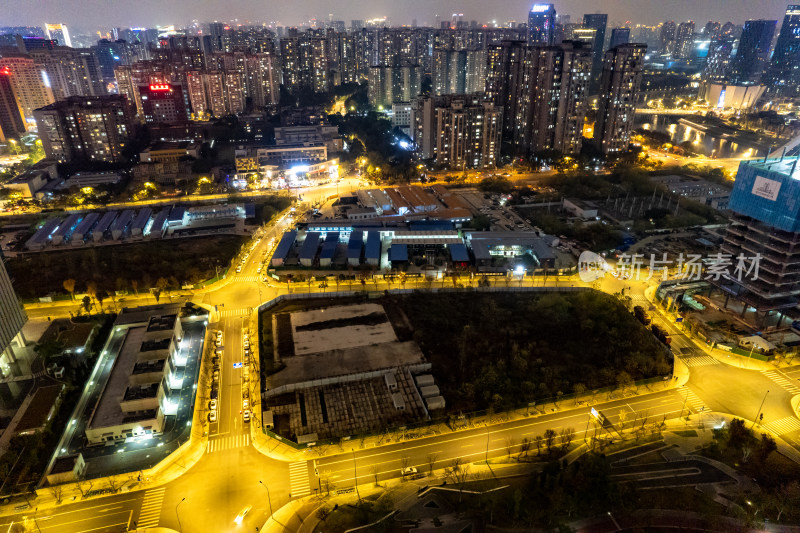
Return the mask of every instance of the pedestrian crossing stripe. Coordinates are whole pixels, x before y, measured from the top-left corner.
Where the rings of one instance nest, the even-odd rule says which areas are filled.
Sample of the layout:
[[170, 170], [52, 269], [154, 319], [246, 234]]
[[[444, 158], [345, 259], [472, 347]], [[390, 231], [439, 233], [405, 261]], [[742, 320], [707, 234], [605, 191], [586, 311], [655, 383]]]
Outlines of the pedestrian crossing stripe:
[[257, 275], [253, 276], [235, 276], [234, 280], [240, 282], [261, 282], [264, 278], [264, 276], [260, 275]]
[[699, 412], [705, 410], [705, 403], [692, 391], [688, 387], [684, 386], [677, 389], [681, 396], [685, 402], [685, 406], [688, 407], [696, 412]]
[[248, 446], [250, 445], [250, 438], [249, 434], [241, 434], [239, 435], [231, 435], [224, 437], [210, 438], [207, 444], [207, 453], [211, 453]]
[[800, 430], [800, 419], [794, 416], [790, 416], [763, 424], [763, 427], [773, 434], [782, 435]]
[[289, 464], [290, 491], [293, 497], [302, 497], [310, 494], [310, 488], [308, 474], [308, 463], [305, 461], [300, 461]]
[[777, 370], [770, 370], [768, 371], [762, 371], [762, 375], [763, 374], [773, 381], [777, 383], [789, 392], [793, 394], [800, 394], [800, 386], [798, 386], [787, 376], [781, 372]]
[[682, 362], [689, 367], [716, 365], [721, 364], [716, 359], [707, 355], [702, 356], [698, 356], [685, 358], [681, 358]]
[[251, 311], [251, 308], [242, 308], [240, 309], [224, 309], [219, 312], [219, 318], [231, 318], [250, 315]]
[[154, 527], [158, 526], [159, 518], [160, 520], [161, 509], [166, 490], [165, 486], [160, 488], [152, 489], [147, 491], [143, 500], [137, 523], [138, 528]]

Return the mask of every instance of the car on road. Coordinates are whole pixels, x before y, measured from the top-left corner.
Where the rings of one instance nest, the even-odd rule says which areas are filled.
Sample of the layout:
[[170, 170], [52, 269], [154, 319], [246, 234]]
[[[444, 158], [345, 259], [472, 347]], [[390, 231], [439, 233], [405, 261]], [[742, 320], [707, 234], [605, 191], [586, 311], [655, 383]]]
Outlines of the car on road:
[[416, 474], [418, 472], [417, 468], [413, 467], [407, 467], [401, 470], [401, 475], [405, 476], [408, 475]]
[[252, 509], [252, 505], [248, 505], [240, 511], [238, 515], [235, 517], [234, 521], [237, 525], [241, 524], [246, 516], [250, 511]]
[[219, 380], [219, 371], [214, 371], [213, 376], [213, 380], [214, 382], [218, 382]]
[[244, 410], [243, 415], [243, 421], [246, 423], [250, 421], [250, 413], [249, 408], [248, 410]]
[[247, 410], [249, 406], [249, 400], [246, 398], [242, 401], [243, 409]]
[[209, 409], [212, 411], [216, 411], [217, 407], [217, 400], [215, 399], [211, 399], [209, 402]]
[[209, 412], [208, 417], [209, 422], [216, 422], [217, 418], [217, 414], [215, 410]]
[[235, 272], [238, 274], [239, 273], [241, 273], [242, 269], [242, 268], [243, 267], [239, 266], [237, 267]]

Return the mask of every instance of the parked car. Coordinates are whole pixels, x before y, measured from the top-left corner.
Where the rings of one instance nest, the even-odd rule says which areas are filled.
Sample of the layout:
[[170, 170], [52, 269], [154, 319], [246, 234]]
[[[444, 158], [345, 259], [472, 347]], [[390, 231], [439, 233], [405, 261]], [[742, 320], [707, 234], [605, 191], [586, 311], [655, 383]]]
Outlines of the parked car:
[[217, 418], [217, 416], [216, 411], [211, 411], [210, 413], [209, 411], [208, 418], [209, 422], [216, 422]]
[[245, 410], [243, 413], [243, 420], [246, 424], [247, 423], [250, 421], [250, 412], [249, 410]]
[[209, 409], [212, 411], [216, 411], [217, 407], [217, 400], [215, 399], [211, 399], [209, 402]]

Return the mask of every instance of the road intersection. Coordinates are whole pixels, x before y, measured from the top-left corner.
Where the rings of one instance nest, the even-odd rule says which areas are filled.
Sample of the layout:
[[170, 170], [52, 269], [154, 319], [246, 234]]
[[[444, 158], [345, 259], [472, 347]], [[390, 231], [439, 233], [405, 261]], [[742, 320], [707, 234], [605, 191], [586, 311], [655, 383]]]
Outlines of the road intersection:
[[[570, 400], [549, 407], [547, 411], [512, 417], [496, 416], [494, 420], [454, 432], [446, 427], [435, 427], [412, 438], [392, 435], [361, 448], [357, 442], [316, 448], [298, 454], [292, 462], [266, 456], [253, 446], [255, 424], [243, 421], [244, 370], [233, 365], [244, 360], [242, 330], [253, 325], [258, 306], [286, 292], [327, 292], [314, 284], [292, 286], [264, 280], [266, 270], [258, 271], [290, 221], [286, 219], [260, 231], [260, 236], [241, 272], [191, 295], [191, 301], [213, 310], [209, 330], [222, 330], [223, 337], [217, 422], [209, 423], [204, 455], [181, 476], [166, 484], [137, 491], [41, 509], [34, 506], [0, 518], [0, 531], [23, 531], [18, 525], [35, 516], [42, 531], [124, 531], [128, 528], [156, 525], [182, 531], [252, 531], [266, 522], [269, 516], [292, 500], [310, 494], [401, 477], [402, 468], [413, 465], [420, 472], [443, 468], [457, 459], [468, 463], [522, 452], [523, 443], [548, 429], [573, 431], [576, 442], [602, 431], [592, 421], [587, 403]], [[800, 366], [782, 368], [749, 366], [730, 354], [712, 353], [684, 333], [664, 315], [658, 313], [656, 320], [671, 331], [677, 372], [683, 375], [681, 382], [658, 391], [594, 398], [591, 405], [603, 413], [610, 427], [657, 423], [690, 415], [716, 424], [715, 413], [724, 413], [751, 421], [764, 412], [763, 430], [770, 431], [792, 446], [800, 447], [800, 424], [791, 401], [800, 391]], [[614, 294], [625, 288], [635, 305], [649, 305], [646, 293], [653, 285], [610, 278], [600, 281], [600, 290]], [[542, 280], [495, 280], [496, 286], [584, 286], [576, 277]], [[55, 306], [39, 305], [28, 309], [30, 316], [65, 316], [76, 307], [67, 302]], [[451, 281], [407, 280], [403, 289], [453, 286]], [[400, 288], [399, 284], [379, 279], [355, 288], [378, 291]], [[238, 529], [233, 519], [247, 505], [253, 506]], [[207, 409], [207, 400], [198, 398], [197, 409]], [[144, 298], [131, 298], [129, 304], [142, 305]], [[477, 280], [462, 279], [458, 283], [475, 285]], [[353, 289], [345, 283], [340, 290]]]

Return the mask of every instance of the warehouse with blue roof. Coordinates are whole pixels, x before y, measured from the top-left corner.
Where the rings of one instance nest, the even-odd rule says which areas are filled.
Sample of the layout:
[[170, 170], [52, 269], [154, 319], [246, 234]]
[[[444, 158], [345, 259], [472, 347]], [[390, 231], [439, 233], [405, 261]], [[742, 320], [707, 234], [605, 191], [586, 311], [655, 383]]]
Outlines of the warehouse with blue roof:
[[131, 236], [142, 236], [145, 228], [151, 217], [153, 211], [148, 207], [141, 209], [134, 219], [130, 227], [130, 232]]
[[376, 231], [369, 231], [367, 237], [365, 256], [366, 263], [370, 265], [377, 266], [380, 264], [381, 250], [381, 241], [380, 232]]
[[56, 231], [52, 234], [51, 239], [52, 244], [59, 245], [68, 241], [72, 235], [73, 232], [82, 219], [83, 215], [75, 213], [70, 215], [61, 223]]
[[320, 237], [320, 233], [316, 232], [311, 232], [306, 234], [306, 238], [301, 247], [299, 254], [300, 265], [308, 267], [312, 266], [316, 257], [319, 246]]
[[71, 242], [74, 245], [82, 245], [91, 233], [97, 222], [100, 217], [99, 213], [93, 212], [86, 215], [73, 232]]
[[109, 211], [102, 217], [93, 231], [92, 234], [93, 241], [98, 242], [103, 239], [105, 234], [118, 214], [118, 211]]
[[361, 261], [363, 242], [363, 231], [352, 231], [348, 242], [347, 255], [347, 264], [353, 266], [358, 266]]
[[461, 243], [457, 244], [450, 244], [448, 247], [450, 253], [451, 261], [454, 263], [470, 263], [470, 257], [465, 244]]
[[338, 232], [328, 232], [322, 246], [320, 254], [320, 267], [326, 267], [330, 266], [334, 258], [338, 246], [339, 234]]
[[293, 230], [284, 233], [272, 256], [270, 263], [272, 267], [279, 267], [284, 265], [289, 252], [296, 241], [297, 231]]
[[170, 207], [164, 207], [152, 220], [148, 227], [145, 228], [145, 236], [150, 239], [159, 239], [163, 237], [168, 219], [171, 209]]
[[114, 241], [120, 239], [126, 232], [134, 217], [134, 212], [131, 208], [122, 212], [118, 218], [114, 222], [111, 226], [111, 237]]
[[397, 267], [403, 264], [408, 262], [408, 248], [406, 244], [392, 244], [389, 250], [388, 254], [388, 258], [393, 267]]
[[56, 218], [48, 220], [27, 242], [25, 246], [29, 250], [41, 250], [49, 244], [51, 235], [57, 230], [60, 224], [60, 219]]

